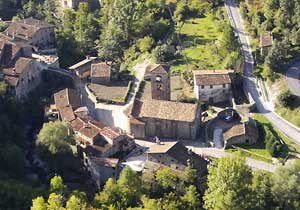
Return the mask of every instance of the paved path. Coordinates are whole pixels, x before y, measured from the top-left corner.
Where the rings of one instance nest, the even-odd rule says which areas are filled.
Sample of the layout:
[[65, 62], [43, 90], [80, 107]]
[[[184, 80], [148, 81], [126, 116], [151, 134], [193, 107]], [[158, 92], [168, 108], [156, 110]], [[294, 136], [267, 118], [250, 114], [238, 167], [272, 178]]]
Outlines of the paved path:
[[297, 63], [293, 65], [287, 70], [286, 75], [286, 80], [289, 87], [292, 93], [298, 96], [300, 96], [300, 62]]
[[292, 140], [299, 145], [300, 141], [300, 129], [287, 121], [274, 112], [269, 111], [273, 109], [265, 102], [259, 93], [259, 91], [255, 81], [255, 78], [252, 73], [253, 69], [254, 60], [253, 59], [249, 38], [244, 28], [243, 21], [240, 14], [238, 6], [234, 4], [232, 0], [226, 0], [225, 3], [226, 9], [231, 23], [239, 37], [243, 54], [245, 59], [244, 73], [245, 91], [250, 93], [256, 103], [257, 110], [261, 113], [277, 128]]

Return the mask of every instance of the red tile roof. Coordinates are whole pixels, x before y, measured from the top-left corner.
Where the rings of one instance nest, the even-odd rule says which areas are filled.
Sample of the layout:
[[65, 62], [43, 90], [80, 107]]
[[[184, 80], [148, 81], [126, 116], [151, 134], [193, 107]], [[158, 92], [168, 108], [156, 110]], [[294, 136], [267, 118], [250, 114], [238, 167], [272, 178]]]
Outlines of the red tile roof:
[[231, 79], [229, 74], [233, 72], [232, 71], [222, 70], [200, 70], [198, 71], [194, 71], [194, 73], [196, 85], [200, 86], [202, 85], [206, 86], [211, 85], [216, 85], [231, 84]]
[[259, 134], [258, 129], [250, 125], [249, 125], [243, 123], [235, 125], [223, 133], [223, 137], [225, 141], [228, 141], [233, 138], [236, 137], [244, 135], [255, 136], [253, 137], [258, 138]]
[[13, 37], [14, 36], [16, 36], [26, 40], [33, 37], [37, 31], [41, 29], [42, 28], [54, 28], [54, 25], [51, 25], [46, 23], [42, 21], [31, 18], [27, 18], [27, 19], [20, 20], [15, 22], [12, 22], [4, 32], [6, 34]]
[[111, 68], [112, 62], [99, 62], [97, 63], [93, 63], [91, 66], [91, 77], [103, 77], [110, 78], [111, 74]]
[[154, 118], [186, 122], [193, 122], [196, 118], [197, 111], [198, 109], [198, 105], [194, 104], [185, 103], [168, 101], [158, 100], [147, 100], [145, 101], [144, 101], [139, 114], [139, 118]]
[[261, 47], [265, 47], [272, 46], [273, 42], [273, 37], [271, 33], [272, 32], [267, 32], [269, 33], [262, 34], [260, 37], [260, 45]]
[[54, 94], [54, 98], [55, 102], [56, 105], [59, 110], [63, 108], [64, 107], [69, 106], [75, 109], [79, 107], [81, 107], [81, 99], [79, 95], [76, 90], [72, 89], [70, 89], [66, 88]]

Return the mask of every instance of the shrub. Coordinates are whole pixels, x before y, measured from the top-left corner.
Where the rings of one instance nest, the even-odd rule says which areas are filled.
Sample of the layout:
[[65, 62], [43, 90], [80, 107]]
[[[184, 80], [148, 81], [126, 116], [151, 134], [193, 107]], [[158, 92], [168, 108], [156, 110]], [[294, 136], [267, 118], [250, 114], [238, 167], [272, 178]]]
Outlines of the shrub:
[[295, 96], [288, 90], [289, 91], [285, 91], [281, 93], [278, 97], [278, 101], [281, 106], [286, 107], [290, 107], [294, 104], [295, 100]]
[[3, 32], [8, 26], [5, 22], [1, 21], [0, 22], [0, 32]]
[[139, 48], [141, 52], [149, 52], [152, 48], [154, 44], [154, 39], [152, 37], [148, 36], [145, 37], [139, 40]]

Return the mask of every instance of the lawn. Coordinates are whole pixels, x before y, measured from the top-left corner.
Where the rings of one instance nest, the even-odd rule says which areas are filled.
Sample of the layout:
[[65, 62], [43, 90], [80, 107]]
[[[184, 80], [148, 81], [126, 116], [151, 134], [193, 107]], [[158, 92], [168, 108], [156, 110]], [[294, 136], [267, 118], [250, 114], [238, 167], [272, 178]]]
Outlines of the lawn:
[[[220, 28], [221, 28], [220, 24], [211, 13], [205, 17], [201, 18], [192, 18], [185, 21], [182, 27], [176, 29], [179, 34], [184, 50], [182, 51], [182, 55], [177, 57], [173, 62], [171, 71], [174, 73], [185, 71], [188, 68], [192, 68], [195, 66], [202, 68], [211, 69], [222, 69], [223, 63], [216, 59], [214, 51], [216, 48], [216, 41], [222, 34]], [[187, 59], [189, 66], [186, 65], [185, 58]]]
[[[298, 97], [296, 97], [296, 99], [293, 105], [293, 107], [285, 107], [278, 105], [276, 105], [276, 112], [285, 119], [290, 122], [299, 127], [300, 127], [300, 98]], [[280, 93], [288, 90], [288, 87], [286, 81], [285, 76], [281, 74], [276, 74], [277, 79], [273, 82], [272, 83], [269, 79], [267, 83], [267, 84], [270, 88], [273, 101], [276, 103], [277, 101], [277, 96], [281, 94]]]
[[292, 155], [299, 155], [300, 153], [300, 145], [296, 144], [284, 134], [272, 125], [271, 122], [262, 115], [260, 114], [253, 114], [253, 118], [255, 119], [262, 124], [271, 126], [278, 135], [284, 142], [287, 145], [286, 150], [287, 151], [284, 151], [285, 154], [290, 153]]

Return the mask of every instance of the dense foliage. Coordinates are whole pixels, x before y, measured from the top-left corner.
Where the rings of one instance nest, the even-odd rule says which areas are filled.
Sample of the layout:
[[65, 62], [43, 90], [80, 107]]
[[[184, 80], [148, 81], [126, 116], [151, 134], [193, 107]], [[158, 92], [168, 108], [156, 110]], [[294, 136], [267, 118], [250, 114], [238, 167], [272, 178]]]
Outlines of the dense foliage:
[[202, 199], [203, 191], [190, 182], [194, 176], [194, 181], [199, 182], [193, 168], [188, 167], [181, 175], [175, 175], [170, 169], [161, 169], [156, 172], [149, 172], [145, 173], [141, 176], [126, 167], [122, 171], [118, 180], [108, 179], [104, 187], [92, 200], [88, 199], [85, 193], [67, 189], [60, 176], [56, 176], [51, 180], [48, 200], [43, 195], [33, 199], [31, 210], [74, 209], [82, 209], [89, 210], [93, 209], [110, 210], [112, 209], [117, 210], [127, 209], [136, 210], [198, 210], [202, 209], [227, 210], [295, 210], [299, 208], [299, 199], [300, 193], [298, 187], [300, 183], [300, 162], [296, 161], [285, 166], [280, 167], [274, 174], [264, 173], [257, 171], [253, 171], [245, 164], [245, 160], [240, 154], [236, 154], [232, 157], [226, 157], [222, 158], [209, 169], [208, 180], [208, 185], [204, 195], [204, 205]]
[[[258, 38], [259, 36], [267, 31], [272, 32], [274, 39], [273, 45], [266, 58], [264, 59], [267, 71], [271, 70], [275, 72], [284, 72], [284, 71], [291, 58], [299, 57], [300, 35], [300, 0], [265, 0], [263, 1], [240, 1], [241, 10], [244, 18], [248, 24], [249, 31], [254, 38]], [[273, 75], [267, 72], [264, 76], [270, 77]]]

